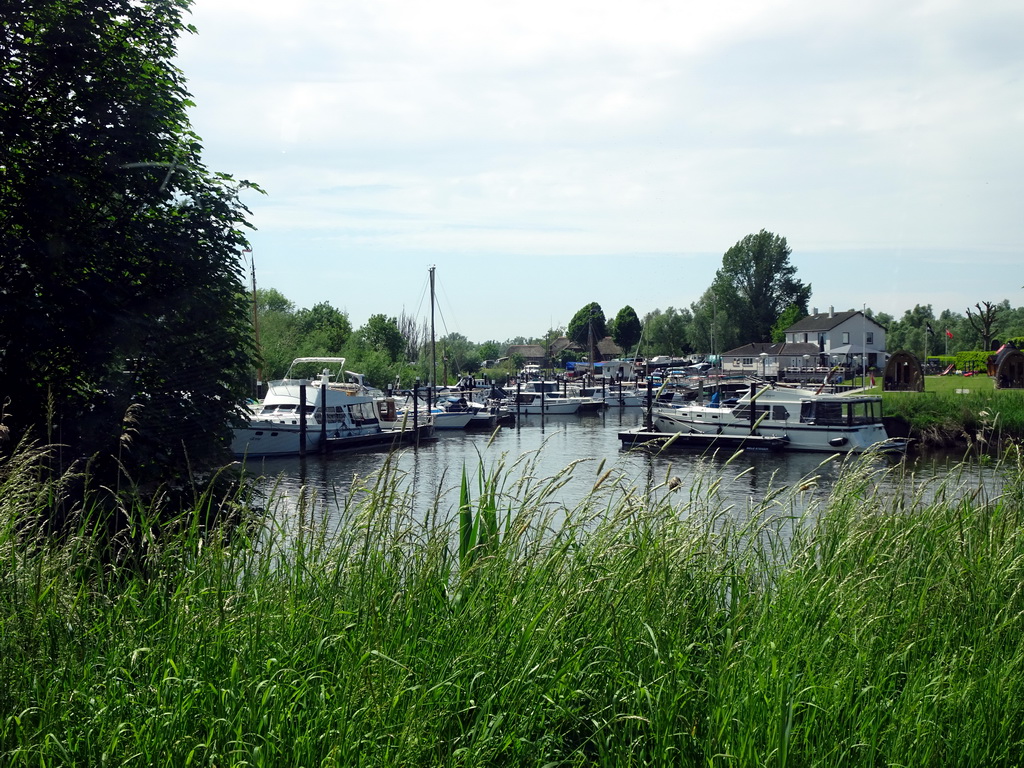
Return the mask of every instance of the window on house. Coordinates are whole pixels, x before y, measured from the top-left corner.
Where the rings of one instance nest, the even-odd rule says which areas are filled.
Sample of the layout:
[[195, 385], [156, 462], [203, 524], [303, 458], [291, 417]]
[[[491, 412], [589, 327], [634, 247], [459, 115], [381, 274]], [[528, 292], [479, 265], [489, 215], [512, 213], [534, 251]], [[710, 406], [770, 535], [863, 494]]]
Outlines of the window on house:
[[749, 366], [753, 364], [753, 358], [743, 358], [742, 361], [742, 365], [745, 366]]
[[845, 345], [850, 343], [850, 333], [848, 332], [843, 332], [842, 335], [842, 341], [841, 343]]
[[809, 335], [806, 333], [804, 333], [803, 336], [803, 342], [806, 343], [809, 341]]
[[873, 332], [866, 332], [865, 339], [866, 344], [868, 345], [872, 345], [874, 344], [873, 337]]

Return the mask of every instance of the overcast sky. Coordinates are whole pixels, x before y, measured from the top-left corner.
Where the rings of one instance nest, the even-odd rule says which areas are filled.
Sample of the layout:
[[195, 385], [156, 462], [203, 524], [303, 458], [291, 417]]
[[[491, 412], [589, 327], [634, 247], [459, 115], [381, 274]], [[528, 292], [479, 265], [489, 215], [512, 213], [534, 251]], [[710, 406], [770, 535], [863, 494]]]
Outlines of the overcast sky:
[[626, 304], [642, 316], [655, 309], [689, 307], [708, 287], [725, 251], [744, 236], [765, 229], [787, 238], [799, 279], [813, 285], [812, 307], [869, 308], [898, 316], [918, 303], [959, 312], [981, 300], [1024, 305], [1024, 6], [1019, 0], [824, 2], [820, 0], [606, 2], [446, 0], [195, 0], [191, 21], [199, 33], [181, 40], [179, 61], [194, 97], [193, 127], [202, 138], [207, 167], [258, 183], [267, 195], [246, 194], [256, 229], [251, 237], [259, 287], [275, 288], [301, 308], [328, 301], [359, 327], [373, 314], [429, 316], [428, 268], [437, 266], [438, 332], [460, 332], [475, 342], [542, 335], [594, 300], [610, 319]]

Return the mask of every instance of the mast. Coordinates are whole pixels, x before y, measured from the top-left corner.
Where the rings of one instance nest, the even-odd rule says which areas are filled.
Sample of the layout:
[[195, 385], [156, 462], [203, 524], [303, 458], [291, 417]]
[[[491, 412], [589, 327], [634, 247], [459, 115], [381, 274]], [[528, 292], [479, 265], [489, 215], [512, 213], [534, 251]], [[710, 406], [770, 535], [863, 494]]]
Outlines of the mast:
[[262, 361], [262, 355], [260, 347], [260, 339], [258, 313], [258, 305], [256, 279], [255, 266], [251, 248], [245, 248], [244, 252], [249, 254], [251, 267], [252, 303], [252, 313], [255, 345], [258, 355], [256, 389], [256, 394], [257, 400], [260, 396], [260, 389], [263, 376]]
[[431, 385], [437, 387], [436, 376], [436, 359], [435, 336], [435, 266], [431, 266], [429, 269], [431, 306], [431, 323], [430, 327], [431, 337]]

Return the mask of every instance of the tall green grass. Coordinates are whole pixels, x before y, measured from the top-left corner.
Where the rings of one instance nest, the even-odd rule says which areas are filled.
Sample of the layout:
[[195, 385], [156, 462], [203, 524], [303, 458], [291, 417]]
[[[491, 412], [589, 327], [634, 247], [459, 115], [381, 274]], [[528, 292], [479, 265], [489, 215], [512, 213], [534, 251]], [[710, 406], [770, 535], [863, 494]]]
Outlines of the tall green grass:
[[970, 388], [971, 379], [961, 380], [968, 388], [959, 393], [954, 389], [935, 392], [927, 391], [923, 393], [895, 392], [883, 394], [883, 405], [886, 415], [899, 417], [911, 425], [916, 436], [926, 445], [965, 445], [973, 448], [1002, 450], [1006, 441], [1019, 441], [1024, 434], [1024, 390], [992, 390], [990, 383], [987, 389]]
[[904, 477], [904, 493], [879, 492], [880, 473], [901, 472], [868, 456], [846, 466], [827, 501], [815, 493], [815, 479], [773, 491], [744, 509], [723, 507], [716, 476], [695, 477], [688, 492], [670, 480], [642, 494], [613, 471], [597, 467], [591, 493], [571, 509], [557, 502], [559, 487], [589, 464], [573, 464], [557, 477], [539, 477], [530, 456], [464, 472], [459, 511], [433, 510], [421, 520], [393, 463], [339, 498], [340, 516], [327, 518], [312, 496], [228, 531], [202, 529], [192, 516], [158, 530], [135, 508], [136, 527], [123, 545], [134, 557], [111, 560], [84, 511], [80, 535], [57, 542], [35, 534], [39, 517], [58, 488], [39, 485], [30, 453], [21, 453], [0, 469], [0, 765], [70, 765], [403, 765], [792, 765], [1013, 765], [1024, 759], [1024, 537], [1024, 468], [1015, 452], [987, 471], [1000, 482], [998, 494], [955, 473], [937, 486]]

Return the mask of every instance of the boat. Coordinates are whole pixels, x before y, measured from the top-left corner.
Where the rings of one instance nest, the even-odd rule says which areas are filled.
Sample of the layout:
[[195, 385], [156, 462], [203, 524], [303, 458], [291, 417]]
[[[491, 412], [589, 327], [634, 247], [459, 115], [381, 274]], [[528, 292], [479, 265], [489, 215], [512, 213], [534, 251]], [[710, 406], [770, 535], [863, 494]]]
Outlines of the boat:
[[[284, 378], [268, 382], [267, 392], [262, 401], [253, 406], [246, 425], [234, 429], [231, 451], [237, 458], [299, 455], [309, 451], [332, 451], [397, 445], [431, 436], [432, 425], [427, 421], [414, 430], [411, 425], [382, 426], [382, 414], [385, 404], [366, 390], [361, 384], [340, 380], [346, 358], [324, 357], [303, 357], [294, 359]], [[324, 367], [318, 378], [311, 380], [292, 376], [293, 369], [304, 364], [336, 366], [338, 372], [332, 373], [330, 367]]]
[[650, 419], [653, 431], [667, 434], [680, 433], [737, 437], [749, 435], [782, 438], [786, 450], [858, 453], [871, 449], [898, 451], [906, 449], [906, 441], [890, 439], [882, 420], [882, 398], [878, 396], [837, 394], [755, 381], [742, 396], [719, 401], [713, 395], [711, 400], [680, 405], [660, 404], [652, 406]]
[[500, 410], [497, 404], [482, 403], [474, 400], [472, 391], [466, 392], [455, 390], [441, 393], [437, 401], [437, 405], [448, 413], [469, 414], [469, 419], [464, 428], [471, 430], [483, 429], [488, 430], [498, 426]]
[[522, 381], [508, 401], [508, 409], [512, 412], [524, 415], [562, 415], [578, 413], [585, 401], [584, 397], [567, 395], [563, 393], [560, 382], [551, 380]]
[[601, 383], [587, 384], [581, 385], [575, 389], [574, 393], [595, 403], [600, 407], [638, 407], [643, 405], [646, 397], [645, 393], [637, 389], [635, 385], [624, 386], [621, 382], [610, 382], [602, 381]]

